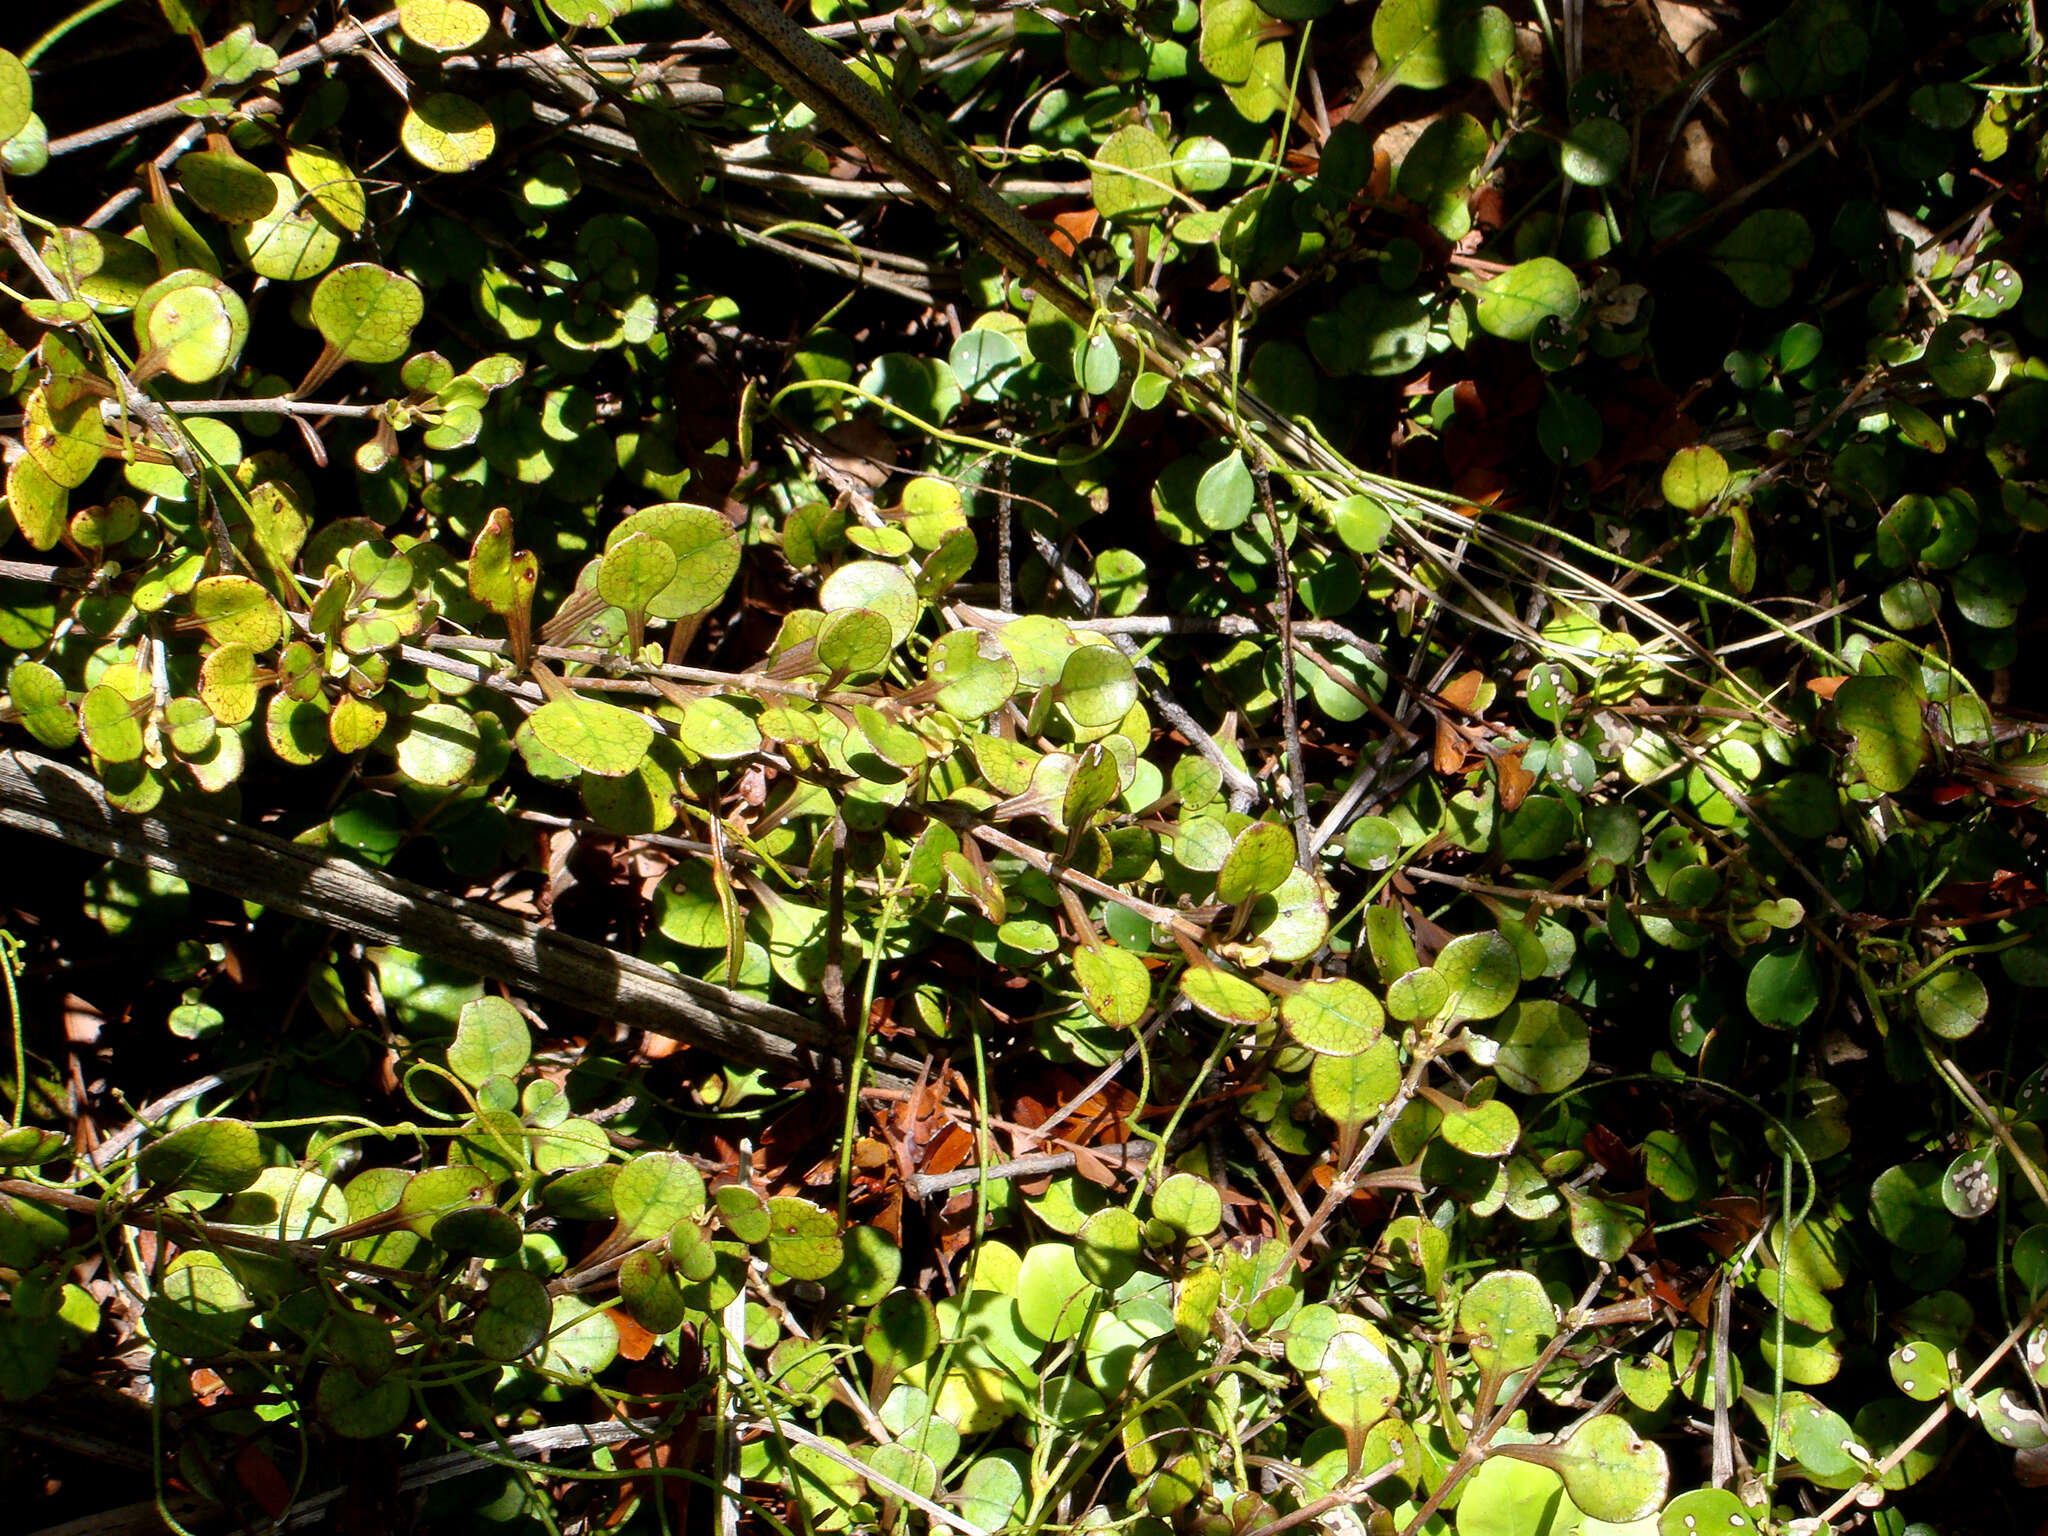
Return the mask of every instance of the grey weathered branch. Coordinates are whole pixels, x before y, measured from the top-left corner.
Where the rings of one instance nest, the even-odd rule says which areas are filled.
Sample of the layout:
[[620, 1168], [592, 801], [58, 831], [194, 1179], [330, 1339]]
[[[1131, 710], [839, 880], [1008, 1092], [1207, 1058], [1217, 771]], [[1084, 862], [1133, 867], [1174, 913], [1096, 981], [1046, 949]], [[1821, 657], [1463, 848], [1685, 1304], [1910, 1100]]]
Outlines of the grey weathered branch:
[[[281, 58], [274, 68], [243, 83], [242, 90], [354, 50], [398, 24], [399, 13], [395, 10], [366, 21], [350, 20], [313, 43]], [[54, 158], [110, 141], [128, 138], [143, 128], [184, 117], [189, 106], [204, 99], [201, 92], [189, 92], [153, 106], [50, 141], [47, 152]], [[237, 89], [223, 94], [241, 94]]]
[[[904, 1187], [913, 1197], [921, 1199], [976, 1184], [983, 1179], [1031, 1178], [1071, 1170], [1078, 1160], [1075, 1151], [1031, 1154], [983, 1168], [976, 1164], [937, 1174], [915, 1173], [904, 1180]], [[1089, 1149], [1090, 1153], [1116, 1171], [1136, 1171], [1148, 1162], [1155, 1148], [1149, 1143], [1136, 1141]]]
[[[794, 1071], [810, 1071], [816, 1062], [841, 1064], [845, 1046], [816, 1020], [542, 926], [477, 901], [462, 899], [199, 810], [168, 804], [145, 816], [117, 810], [97, 781], [75, 768], [26, 752], [0, 751], [0, 824], [166, 873], [377, 943], [394, 944], [542, 997], [713, 1051], [736, 1062]], [[885, 1055], [872, 1077], [901, 1084], [904, 1063]]]

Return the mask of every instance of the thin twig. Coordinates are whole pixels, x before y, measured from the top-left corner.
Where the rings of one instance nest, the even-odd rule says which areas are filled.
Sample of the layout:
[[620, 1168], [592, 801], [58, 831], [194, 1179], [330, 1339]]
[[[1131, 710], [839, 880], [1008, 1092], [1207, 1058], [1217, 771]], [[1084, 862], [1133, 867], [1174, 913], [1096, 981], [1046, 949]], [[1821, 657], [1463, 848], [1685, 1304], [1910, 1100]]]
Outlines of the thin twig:
[[[359, 49], [376, 36], [396, 26], [400, 20], [397, 9], [364, 22], [351, 19], [308, 46], [283, 57], [272, 70], [253, 75], [240, 86], [244, 91], [268, 78], [275, 78]], [[188, 105], [206, 99], [201, 91], [193, 91], [159, 104], [51, 141], [48, 146], [49, 156], [58, 157], [105, 142], [129, 138], [137, 132], [154, 124], [184, 118]]]
[[[979, 1165], [964, 1167], [937, 1174], [915, 1174], [904, 1180], [904, 1188], [914, 1197], [921, 1199], [977, 1183], [982, 1179], [997, 1180], [1034, 1177], [1063, 1172], [1073, 1168], [1079, 1157], [1072, 1151], [1030, 1154], [984, 1168]], [[1117, 1171], [1136, 1171], [1144, 1166], [1155, 1151], [1151, 1142], [1134, 1141], [1087, 1149], [1090, 1156], [1098, 1158]]]
[[1979, 1384], [2048, 1312], [2048, 1295], [2041, 1298], [1961, 1384], [1938, 1401], [1932, 1412], [1867, 1473], [1862, 1481], [1843, 1491], [1818, 1517], [1816, 1529], [1824, 1529], [1915, 1450], [1950, 1414], [1953, 1402], [1970, 1398]]
[[1279, 690], [1287, 771], [1295, 816], [1293, 829], [1299, 867], [1308, 868], [1311, 861], [1311, 831], [1297, 710], [1298, 687], [1293, 615], [1294, 591], [1291, 564], [1283, 524], [1274, 502], [1268, 469], [1262, 463], [1254, 472], [1255, 485], [1273, 540], [1277, 594], [1273, 607], [1280, 633], [1282, 657]]
[[1867, 101], [1795, 151], [1786, 156], [1761, 175], [1726, 196], [1722, 200], [1652, 248], [1652, 255], [1661, 254], [1714, 224], [1732, 210], [1742, 205], [1866, 118], [1902, 87], [1905, 76], [1889, 82]]

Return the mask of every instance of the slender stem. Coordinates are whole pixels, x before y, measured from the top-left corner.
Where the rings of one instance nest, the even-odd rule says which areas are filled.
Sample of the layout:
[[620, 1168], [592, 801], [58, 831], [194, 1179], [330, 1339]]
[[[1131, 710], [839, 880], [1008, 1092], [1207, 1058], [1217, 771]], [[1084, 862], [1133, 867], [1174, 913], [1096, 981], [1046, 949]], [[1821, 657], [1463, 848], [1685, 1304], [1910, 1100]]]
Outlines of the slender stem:
[[1262, 462], [1254, 472], [1255, 487], [1272, 537], [1277, 594], [1273, 607], [1282, 641], [1279, 691], [1287, 771], [1294, 812], [1294, 831], [1298, 865], [1306, 869], [1310, 865], [1312, 828], [1307, 801], [1304, 763], [1298, 720], [1293, 575], [1283, 522], [1274, 502], [1268, 470]]
[[[186, 106], [206, 98], [197, 91], [51, 141], [47, 152], [54, 158], [102, 143], [127, 138], [144, 128], [184, 117]], [[274, 78], [356, 50], [399, 23], [399, 11], [395, 10], [363, 22], [351, 19], [308, 46], [281, 58], [267, 76]], [[260, 73], [241, 86], [245, 90], [266, 76]]]
[[9, 1128], [19, 1127], [23, 1123], [28, 1095], [23, 1027], [17, 980], [21, 967], [21, 941], [10, 931], [0, 928], [0, 980], [4, 980], [11, 1018], [14, 1074], [12, 1102]]
[[120, 4], [124, 0], [90, 0], [87, 4], [52, 26], [19, 55], [22, 64], [32, 68], [41, 57], [76, 28]]
[[1900, 1463], [1945, 1421], [1951, 1410], [1951, 1402], [1969, 1398], [1977, 1385], [2016, 1347], [2026, 1334], [2048, 1311], [2048, 1296], [2043, 1296], [1961, 1384], [1939, 1401], [1931, 1413], [1857, 1484], [1844, 1491], [1817, 1518], [1817, 1529], [1825, 1529], [1836, 1517], [1858, 1501], [1859, 1497]]
[[[1079, 1157], [1073, 1150], [1032, 1154], [994, 1164], [981, 1163], [936, 1174], [914, 1174], [904, 1181], [904, 1189], [914, 1197], [921, 1199], [978, 1183], [985, 1178], [990, 1181], [1037, 1177], [1073, 1169]], [[1100, 1159], [1114, 1171], [1135, 1171], [1145, 1166], [1155, 1150], [1150, 1142], [1134, 1141], [1088, 1149], [1090, 1156]]]

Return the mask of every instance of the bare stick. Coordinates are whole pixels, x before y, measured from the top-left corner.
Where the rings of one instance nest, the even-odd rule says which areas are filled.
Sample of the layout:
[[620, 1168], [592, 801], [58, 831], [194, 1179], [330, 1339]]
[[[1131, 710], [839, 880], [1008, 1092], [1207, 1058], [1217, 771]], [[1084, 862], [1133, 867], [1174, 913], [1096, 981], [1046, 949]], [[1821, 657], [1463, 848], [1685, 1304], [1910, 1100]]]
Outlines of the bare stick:
[[[728, 1059], [807, 1075], [815, 1058], [838, 1061], [843, 1043], [821, 1022], [500, 911], [485, 903], [458, 898], [198, 810], [167, 806], [146, 817], [118, 811], [95, 780], [77, 769], [24, 752], [0, 751], [0, 824], [168, 873], [378, 943], [400, 945], [526, 992], [708, 1049]], [[880, 1080], [905, 1083], [916, 1067], [889, 1055], [881, 1060]]]
[[[288, 74], [324, 60], [355, 51], [377, 35], [399, 24], [397, 9], [367, 21], [350, 20], [308, 46], [281, 58], [273, 70], [253, 76], [245, 85]], [[54, 158], [110, 141], [124, 139], [148, 126], [185, 117], [185, 106], [204, 98], [197, 90], [148, 108], [51, 141], [47, 152]]]
[[[904, 1188], [918, 1199], [979, 1183], [983, 1178], [994, 1180], [1028, 1178], [1067, 1171], [1079, 1160], [1073, 1150], [1028, 1155], [990, 1166], [969, 1166], [937, 1174], [914, 1174], [904, 1181]], [[1089, 1149], [1089, 1153], [1120, 1171], [1134, 1171], [1146, 1164], [1155, 1149], [1150, 1142], [1135, 1141]]]
[[1293, 804], [1297, 865], [1308, 868], [1311, 860], [1311, 832], [1297, 711], [1296, 657], [1293, 622], [1294, 591], [1290, 557], [1286, 544], [1283, 525], [1272, 494], [1269, 471], [1262, 463], [1253, 476], [1273, 541], [1277, 594], [1273, 609], [1278, 622], [1282, 652], [1280, 696], [1286, 764]]

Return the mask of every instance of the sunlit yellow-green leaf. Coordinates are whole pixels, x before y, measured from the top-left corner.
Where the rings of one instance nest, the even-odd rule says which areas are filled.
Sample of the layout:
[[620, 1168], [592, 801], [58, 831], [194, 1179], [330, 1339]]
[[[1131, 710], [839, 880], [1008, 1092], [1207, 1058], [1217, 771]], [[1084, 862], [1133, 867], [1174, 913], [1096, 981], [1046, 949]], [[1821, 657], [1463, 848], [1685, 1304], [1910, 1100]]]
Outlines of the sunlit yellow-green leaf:
[[496, 145], [496, 129], [484, 107], [464, 96], [446, 92], [422, 94], [408, 107], [400, 126], [400, 142], [411, 157], [430, 170], [456, 174], [474, 169], [488, 159]]
[[585, 771], [608, 777], [621, 777], [636, 770], [652, 744], [653, 729], [643, 717], [633, 711], [595, 700], [581, 698], [552, 701], [535, 710], [529, 722], [536, 736], [552, 751]]
[[389, 363], [404, 355], [425, 308], [422, 292], [410, 279], [370, 262], [351, 263], [328, 273], [312, 293], [310, 316], [327, 343], [350, 360], [363, 363]]
[[469, 0], [403, 0], [399, 6], [400, 28], [408, 39], [438, 52], [456, 52], [471, 48], [489, 32], [489, 14]]

